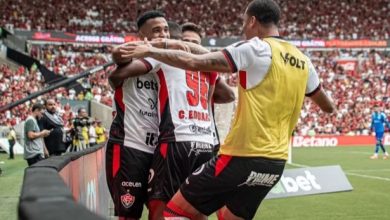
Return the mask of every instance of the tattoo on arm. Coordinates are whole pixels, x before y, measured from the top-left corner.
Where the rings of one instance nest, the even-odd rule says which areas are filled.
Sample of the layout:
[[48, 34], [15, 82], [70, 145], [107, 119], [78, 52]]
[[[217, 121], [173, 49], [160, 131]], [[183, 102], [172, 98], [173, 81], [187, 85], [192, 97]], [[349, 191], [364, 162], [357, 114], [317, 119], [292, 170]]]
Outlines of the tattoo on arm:
[[226, 60], [226, 59], [222, 57], [220, 58], [213, 58], [206, 60], [203, 61], [206, 62], [207, 66], [208, 64], [212, 65], [215, 65], [220, 66], [229, 67], [229, 65]]
[[232, 71], [227, 61], [224, 56], [221, 52], [209, 53], [201, 55], [196, 55], [188, 53], [183, 51], [171, 50], [164, 50], [158, 49], [154, 52], [150, 56], [160, 61], [169, 65], [184, 69], [191, 70], [209, 71], [226, 72], [232, 72]]
[[209, 50], [200, 45], [190, 42], [181, 42], [183, 43], [190, 48], [191, 53], [194, 54], [205, 54], [210, 52]]

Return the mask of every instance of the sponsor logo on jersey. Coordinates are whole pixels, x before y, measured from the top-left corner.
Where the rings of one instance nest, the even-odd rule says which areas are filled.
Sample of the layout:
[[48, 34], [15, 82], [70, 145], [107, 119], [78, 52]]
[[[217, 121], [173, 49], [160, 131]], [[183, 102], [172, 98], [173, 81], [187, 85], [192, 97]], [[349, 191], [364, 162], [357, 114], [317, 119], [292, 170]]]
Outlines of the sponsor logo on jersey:
[[154, 100], [150, 98], [148, 98], [148, 104], [150, 105], [150, 109], [153, 110], [157, 109], [157, 100]]
[[158, 116], [157, 112], [152, 112], [140, 109], [139, 111], [139, 115], [140, 113], [143, 117], [144, 116], [151, 118], [157, 118]]
[[280, 176], [280, 175], [273, 174], [267, 173], [258, 173], [252, 170], [246, 181], [245, 182], [238, 185], [239, 186], [245, 185], [250, 186], [264, 186], [271, 187], [275, 184], [276, 184]]
[[153, 147], [157, 145], [158, 140], [157, 135], [158, 134], [154, 133], [147, 132], [145, 143], [146, 145], [153, 146]]
[[139, 80], [141, 79], [137, 77], [136, 84], [137, 89], [140, 89], [153, 90], [157, 91], [158, 89], [158, 83], [154, 80], [145, 81]]
[[135, 196], [131, 195], [128, 190], [127, 193], [123, 195], [121, 195], [121, 202], [124, 208], [129, 208], [134, 204], [135, 200]]
[[191, 142], [191, 149], [188, 154], [188, 158], [193, 152], [195, 156], [197, 156], [202, 153], [212, 153], [213, 151], [213, 146], [209, 144], [205, 143], [193, 142]]
[[195, 124], [193, 124], [189, 126], [190, 131], [195, 134], [202, 134], [211, 135], [212, 132], [210, 127], [202, 127]]
[[284, 54], [281, 52], [280, 51], [280, 55], [284, 62], [284, 64], [288, 64], [292, 66], [293, 67], [304, 70], [305, 68], [305, 61], [299, 59], [295, 57], [288, 53]]

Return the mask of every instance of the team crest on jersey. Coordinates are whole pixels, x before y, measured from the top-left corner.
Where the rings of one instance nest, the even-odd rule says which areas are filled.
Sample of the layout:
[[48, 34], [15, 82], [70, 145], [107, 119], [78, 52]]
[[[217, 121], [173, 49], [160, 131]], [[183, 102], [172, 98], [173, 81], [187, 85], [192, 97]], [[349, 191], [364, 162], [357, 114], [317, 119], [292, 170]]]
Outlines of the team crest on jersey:
[[128, 190], [127, 193], [121, 196], [121, 201], [122, 205], [126, 208], [129, 208], [134, 204], [135, 200], [135, 196], [131, 195]]

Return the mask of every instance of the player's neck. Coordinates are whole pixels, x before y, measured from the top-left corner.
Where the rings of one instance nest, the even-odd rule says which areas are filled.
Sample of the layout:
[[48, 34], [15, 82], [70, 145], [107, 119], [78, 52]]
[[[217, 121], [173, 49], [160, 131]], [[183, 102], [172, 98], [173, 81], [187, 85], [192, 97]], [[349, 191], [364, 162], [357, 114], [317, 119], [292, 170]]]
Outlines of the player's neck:
[[259, 38], [274, 37], [278, 37], [280, 36], [279, 32], [277, 28], [269, 28], [271, 29], [266, 29], [264, 32], [260, 33], [259, 34]]

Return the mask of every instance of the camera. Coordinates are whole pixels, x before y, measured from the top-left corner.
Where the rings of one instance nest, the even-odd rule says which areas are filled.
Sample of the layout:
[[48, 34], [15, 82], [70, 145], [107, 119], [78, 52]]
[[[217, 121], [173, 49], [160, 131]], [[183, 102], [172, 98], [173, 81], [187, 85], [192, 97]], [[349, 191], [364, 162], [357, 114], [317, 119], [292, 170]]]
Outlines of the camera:
[[75, 128], [78, 127], [82, 127], [89, 126], [91, 124], [88, 117], [84, 117], [82, 118], [75, 118], [73, 124]]

